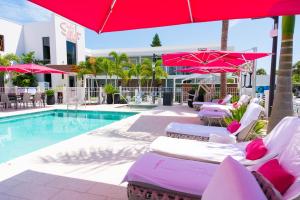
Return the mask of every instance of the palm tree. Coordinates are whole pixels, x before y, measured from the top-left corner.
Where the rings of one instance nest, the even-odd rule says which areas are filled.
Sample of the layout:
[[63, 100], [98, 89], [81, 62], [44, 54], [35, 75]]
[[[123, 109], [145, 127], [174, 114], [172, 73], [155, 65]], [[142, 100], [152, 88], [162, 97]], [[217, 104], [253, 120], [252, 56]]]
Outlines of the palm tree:
[[[227, 49], [228, 34], [229, 22], [228, 20], [223, 20], [222, 22], [222, 26], [221, 43], [221, 50], [222, 50], [226, 51]], [[226, 73], [221, 73], [220, 80], [221, 84], [220, 93], [220, 98], [224, 98], [225, 97], [227, 92], [227, 88]]]
[[152, 62], [151, 60], [146, 58], [142, 61], [141, 70], [142, 68], [141, 74], [141, 78], [143, 82], [146, 82], [147, 89], [148, 91], [149, 81], [152, 77], [153, 72], [152, 69]]
[[[95, 58], [92, 57], [87, 60], [88, 61], [80, 62], [79, 67], [80, 68], [79, 73], [81, 75], [88, 74], [92, 74], [95, 78], [103, 72], [100, 65], [103, 58], [100, 57], [96, 58]], [[99, 87], [97, 80], [96, 82], [96, 87]]]
[[110, 80], [113, 74], [113, 65], [112, 61], [106, 58], [103, 58], [103, 59], [100, 64], [102, 71], [105, 75], [106, 76], [105, 83], [106, 85], [108, 82], [108, 78], [109, 76]]
[[[141, 74], [142, 80], [147, 82], [147, 89], [149, 85], [149, 81], [151, 78], [151, 86], [153, 85], [152, 78], [153, 69], [152, 68], [152, 61], [149, 59], [144, 59], [142, 63], [141, 70], [142, 68]], [[166, 78], [167, 78], [168, 74], [166, 73], [162, 67], [162, 62], [161, 60], [157, 60], [155, 64], [154, 71], [155, 69], [155, 79], [157, 82], [161, 82], [161, 79]]]
[[20, 58], [21, 58], [22, 63], [26, 64], [30, 63], [34, 63], [35, 61], [35, 53], [36, 52], [32, 51], [26, 54], [22, 54]]
[[293, 114], [292, 88], [292, 67], [293, 45], [293, 39], [295, 24], [295, 16], [282, 16], [282, 33], [281, 50], [280, 55], [279, 68], [277, 76], [277, 82], [275, 94], [274, 102], [268, 126], [268, 133], [272, 130], [280, 120], [286, 116], [292, 116]]
[[162, 64], [162, 60], [158, 60], [155, 64], [155, 77], [157, 82], [160, 83], [161, 83], [162, 79], [166, 79], [168, 77], [168, 73], [163, 69]]
[[131, 75], [136, 77], [138, 84], [138, 89], [140, 92], [141, 88], [141, 83], [142, 69], [142, 65], [140, 64], [131, 64], [130, 71], [130, 73]]
[[20, 62], [20, 58], [16, 55], [11, 53], [7, 54], [6, 54], [2, 56], [0, 54], [0, 66], [10, 66], [12, 62], [18, 62], [16, 63]]
[[117, 77], [117, 84], [118, 82], [118, 77], [121, 77], [122, 73], [123, 67], [128, 64], [128, 56], [124, 53], [120, 54], [120, 55], [113, 51], [109, 53], [109, 57], [110, 55], [113, 59], [114, 73]]

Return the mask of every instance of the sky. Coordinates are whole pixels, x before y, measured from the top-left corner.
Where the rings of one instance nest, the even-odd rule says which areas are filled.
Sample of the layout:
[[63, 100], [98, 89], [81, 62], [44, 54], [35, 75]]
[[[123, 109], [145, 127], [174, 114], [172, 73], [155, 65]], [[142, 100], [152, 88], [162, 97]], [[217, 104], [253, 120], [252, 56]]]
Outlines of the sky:
[[[90, 30], [86, 29], [86, 48], [94, 49], [111, 48], [124, 48], [145, 47], [149, 47], [155, 33], [158, 33], [163, 46], [198, 45], [201, 47], [206, 46], [219, 45], [221, 36], [221, 21], [212, 22], [192, 24], [137, 30], [98, 34]], [[267, 18], [254, 20], [249, 19], [235, 20], [231, 20], [229, 30], [228, 46], [233, 46], [235, 51], [242, 51], [257, 47], [259, 52], [272, 52], [272, 38], [269, 36], [273, 26], [273, 19]], [[25, 0], [0, 0], [0, 17], [21, 23], [27, 23], [35, 21], [44, 21], [50, 19], [51, 13], [45, 9], [35, 5]], [[294, 47], [293, 62], [295, 63], [300, 60], [300, 17], [299, 14], [296, 18], [296, 22], [294, 38]], [[267, 57], [257, 61], [257, 68], [264, 68], [269, 74], [271, 57]], [[280, 51], [280, 33], [279, 36], [278, 54]]]

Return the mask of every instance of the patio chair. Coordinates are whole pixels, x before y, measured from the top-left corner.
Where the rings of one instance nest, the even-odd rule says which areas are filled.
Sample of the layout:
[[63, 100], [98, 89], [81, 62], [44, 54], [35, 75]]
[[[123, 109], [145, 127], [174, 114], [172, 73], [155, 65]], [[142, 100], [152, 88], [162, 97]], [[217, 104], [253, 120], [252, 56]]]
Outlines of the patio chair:
[[[128, 182], [127, 190], [128, 200], [145, 199], [162, 199], [166, 200], [177, 199], [197, 199], [208, 200], [231, 199], [240, 199], [247, 200], [254, 199], [267, 200], [281, 199], [290, 200], [299, 198], [300, 192], [300, 159], [299, 150], [300, 134], [296, 134], [291, 139], [289, 143], [280, 151], [279, 155], [275, 157], [281, 165], [295, 177], [295, 182], [288, 188], [286, 192], [281, 195], [269, 181], [256, 172], [256, 170], [270, 160], [261, 162], [249, 167], [245, 167], [231, 157], [227, 157], [221, 164], [217, 164], [187, 160], [169, 157], [150, 152], [143, 155], [131, 166], [122, 182]], [[250, 196], [253, 194], [257, 195], [257, 192], [263, 192], [263, 196], [257, 197]], [[209, 192], [222, 192], [218, 195], [208, 195]], [[219, 196], [219, 198], [207, 198], [210, 196]], [[276, 174], [277, 178], [281, 178]], [[216, 184], [216, 180], [220, 181]], [[230, 199], [227, 195], [231, 195]], [[211, 188], [213, 184], [214, 188]]]
[[22, 99], [18, 100], [18, 103], [23, 104], [23, 108], [26, 108], [24, 107], [28, 108], [28, 104], [32, 102], [31, 99], [31, 94], [29, 93], [24, 93]]
[[42, 94], [40, 93], [36, 93], [34, 96], [32, 101], [33, 101], [34, 108], [35, 106], [36, 108], [38, 104], [40, 107], [44, 106], [45, 108], [44, 100], [43, 102]]
[[11, 101], [6, 93], [2, 93], [1, 96], [1, 104], [4, 105], [5, 109], [10, 108], [8, 107], [12, 107], [12, 103], [14, 102]]
[[154, 140], [150, 146], [150, 151], [166, 156], [179, 158], [183, 159], [207, 162], [215, 163], [219, 163], [223, 161], [227, 156], [231, 156], [237, 160], [241, 163], [245, 165], [252, 165], [262, 161], [267, 160], [279, 154], [288, 144], [291, 138], [295, 135], [300, 135], [300, 118], [296, 117], [286, 117], [279, 122], [276, 126], [267, 136], [263, 138], [264, 143], [268, 150], [267, 154], [263, 158], [254, 161], [246, 159], [245, 150], [249, 142], [244, 142], [233, 144], [225, 144], [213, 142], [207, 142], [191, 140], [173, 138], [169, 137], [161, 136]]
[[[207, 105], [216, 105], [220, 104], [218, 102], [218, 100], [214, 100], [216, 101], [208, 102], [196, 102], [198, 101], [193, 102], [193, 107], [197, 110], [198, 110], [202, 107], [200, 106]], [[225, 96], [222, 100], [221, 104], [225, 105], [230, 102], [230, 101], [232, 97], [233, 96], [229, 94]]]
[[241, 125], [237, 131], [231, 134], [225, 127], [210, 126], [191, 124], [177, 123], [173, 122], [168, 125], [166, 129], [166, 135], [169, 137], [182, 138], [196, 140], [204, 141], [208, 141], [211, 135], [213, 134], [221, 137], [234, 139], [233, 142], [235, 142], [235, 138], [238, 141], [242, 141], [246, 140], [248, 136], [252, 131], [256, 123], [259, 119], [262, 114], [264, 109], [259, 105], [255, 103], [249, 104], [245, 113], [240, 121]]

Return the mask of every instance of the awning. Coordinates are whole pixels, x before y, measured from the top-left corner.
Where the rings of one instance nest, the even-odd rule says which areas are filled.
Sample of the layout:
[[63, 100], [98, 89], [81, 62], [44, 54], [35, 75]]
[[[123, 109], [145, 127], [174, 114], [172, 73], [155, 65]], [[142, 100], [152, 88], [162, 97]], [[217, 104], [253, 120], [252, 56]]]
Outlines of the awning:
[[137, 29], [167, 26], [191, 23], [231, 19], [252, 18], [269, 17], [276, 16], [300, 14], [300, 5], [299, 0], [252, 0], [250, 1], [240, 0], [155, 0], [30, 0], [30, 1], [56, 13], [86, 27], [99, 33]]

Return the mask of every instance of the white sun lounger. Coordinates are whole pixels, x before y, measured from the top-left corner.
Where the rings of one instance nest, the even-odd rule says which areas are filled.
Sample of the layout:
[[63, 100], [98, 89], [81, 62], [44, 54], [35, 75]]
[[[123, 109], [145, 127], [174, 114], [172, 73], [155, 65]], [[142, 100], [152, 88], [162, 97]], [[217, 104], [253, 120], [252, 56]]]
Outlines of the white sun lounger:
[[[224, 105], [220, 104], [214, 104], [208, 105], [210, 104], [204, 104], [201, 108], [201, 110], [219, 111], [223, 111], [229, 113], [230, 113], [231, 108], [232, 109], [234, 109], [232, 104], [228, 104]], [[249, 100], [250, 102], [250, 97], [247, 95], [242, 95], [239, 100], [238, 103], [240, 105], [244, 105], [248, 104]]]
[[[215, 164], [182, 159], [170, 157], [154, 153], [155, 152], [148, 152], [140, 157], [131, 167], [123, 180], [129, 183], [127, 187], [128, 195], [128, 199], [132, 200], [141, 199], [201, 199], [202, 196], [215, 173], [219, 164]], [[290, 200], [299, 199], [300, 193], [300, 175], [299, 171], [300, 165], [300, 149], [299, 145], [300, 139], [300, 135], [298, 134], [291, 137], [287, 136], [289, 143], [283, 148], [282, 146], [276, 147], [275, 142], [273, 148], [282, 148], [278, 155], [276, 157], [282, 166], [295, 176], [295, 181], [283, 195], [281, 199]], [[273, 190], [269, 183], [266, 189], [263, 185], [261, 188], [266, 196], [266, 198], [257, 198], [260, 199], [271, 199], [273, 193], [269, 193]], [[248, 171], [257, 170], [264, 162], [260, 162], [256, 164], [248, 167]], [[256, 179], [259, 184], [265, 184], [260, 180]], [[235, 174], [236, 179], [241, 174]], [[271, 137], [270, 140], [275, 140], [276, 138]], [[247, 186], [247, 182], [240, 182], [243, 183]], [[286, 128], [287, 127], [279, 127], [279, 129]], [[214, 190], [218, 192], [219, 187]], [[258, 199], [252, 197], [249, 199]], [[299, 132], [299, 128], [295, 129]], [[224, 184], [226, 184], [226, 180], [224, 180]], [[234, 198], [238, 200], [242, 198]], [[239, 169], [239, 173], [242, 173]]]
[[168, 125], [166, 129], [166, 133], [168, 137], [182, 138], [191, 139], [195, 140], [208, 141], [212, 134], [224, 137], [232, 136], [236, 136], [238, 141], [242, 141], [245, 140], [249, 133], [253, 128], [255, 124], [259, 118], [264, 109], [259, 105], [255, 103], [252, 103], [248, 105], [247, 109], [242, 118], [240, 122], [241, 124], [240, 128], [236, 132], [231, 134], [225, 127], [220, 127], [208, 126], [192, 124], [177, 123], [173, 122]]
[[[193, 102], [193, 106], [195, 106], [195, 108], [200, 107], [204, 105], [218, 105], [218, 103], [216, 102]], [[230, 103], [230, 101], [232, 97], [233, 96], [229, 94], [227, 95], [223, 98], [223, 103], [224, 105], [228, 103]]]
[[267, 155], [260, 159], [255, 161], [247, 160], [245, 157], [245, 148], [249, 142], [244, 142], [233, 144], [226, 144], [211, 142], [207, 142], [174, 138], [162, 136], [157, 138], [150, 146], [150, 151], [163, 155], [190, 160], [201, 161], [206, 162], [219, 163], [223, 161], [226, 157], [230, 155], [241, 163], [245, 165], [253, 165], [257, 163], [262, 161], [267, 160], [279, 154], [288, 144], [291, 138], [296, 134], [300, 135], [300, 118], [296, 117], [286, 117], [278, 123], [274, 129], [263, 139], [268, 151]]
[[[223, 126], [225, 125], [224, 120], [224, 118], [229, 117], [232, 115], [230, 111], [235, 109], [232, 104], [223, 105], [219, 104], [215, 104], [213, 105], [203, 105], [198, 113], [199, 118], [205, 122], [206, 124], [210, 126], [216, 124], [220, 124], [218, 125]], [[251, 98], [247, 95], [242, 95], [237, 103], [240, 105], [246, 105], [249, 103], [250, 99]]]

